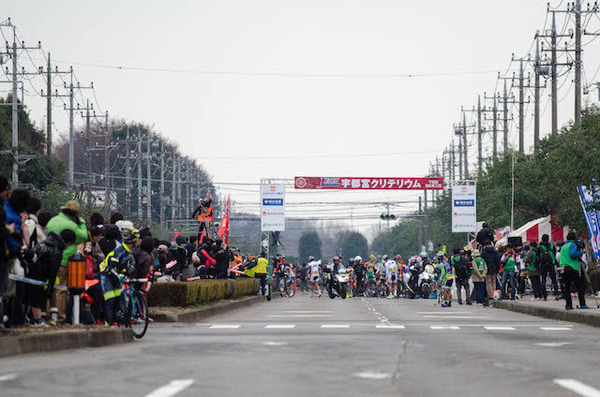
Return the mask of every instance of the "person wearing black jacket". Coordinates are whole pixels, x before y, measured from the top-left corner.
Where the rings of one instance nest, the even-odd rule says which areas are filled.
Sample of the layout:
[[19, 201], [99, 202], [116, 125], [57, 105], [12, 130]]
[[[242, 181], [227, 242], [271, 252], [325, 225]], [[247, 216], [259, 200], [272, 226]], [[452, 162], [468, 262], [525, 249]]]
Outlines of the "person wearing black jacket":
[[486, 241], [490, 240], [490, 242], [494, 240], [494, 235], [492, 231], [489, 227], [487, 223], [483, 223], [482, 228], [478, 233], [476, 237], [476, 242], [482, 246], [484, 246]]
[[492, 244], [490, 239], [484, 242], [484, 247], [481, 253], [481, 257], [485, 262], [487, 267], [486, 284], [486, 290], [487, 294], [486, 305], [490, 304], [489, 303], [490, 299], [492, 299], [494, 290], [496, 290], [497, 282], [497, 275], [500, 269], [500, 260], [501, 258], [499, 254]]
[[216, 262], [215, 269], [215, 275], [217, 279], [227, 279], [227, 270], [228, 272], [230, 262], [234, 259], [233, 255], [226, 245], [225, 245], [221, 239], [216, 240], [215, 258]]
[[23, 256], [26, 260], [27, 266], [27, 276], [32, 279], [47, 282], [48, 288], [41, 286], [29, 286], [28, 291], [28, 301], [32, 308], [34, 326], [45, 326], [41, 318], [42, 312], [46, 307], [47, 298], [52, 296], [56, 278], [66, 244], [73, 244], [75, 241], [75, 234], [72, 230], [64, 229], [59, 236], [51, 231], [44, 240], [38, 243], [32, 248], [26, 251]]
[[549, 242], [549, 235], [545, 233], [542, 237], [542, 241], [540, 244], [540, 252], [539, 256], [540, 260], [541, 282], [541, 293], [545, 302], [547, 299], [547, 292], [546, 287], [547, 277], [550, 277], [553, 289], [555, 300], [559, 300], [557, 279], [555, 270], [556, 262], [556, 249], [553, 244]]

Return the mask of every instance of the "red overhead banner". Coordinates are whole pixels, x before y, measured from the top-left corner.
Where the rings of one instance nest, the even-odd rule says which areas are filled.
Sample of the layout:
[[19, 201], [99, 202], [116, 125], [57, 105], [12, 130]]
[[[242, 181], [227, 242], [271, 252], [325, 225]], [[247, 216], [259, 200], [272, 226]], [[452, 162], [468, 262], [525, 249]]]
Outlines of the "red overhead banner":
[[418, 178], [396, 177], [387, 177], [383, 178], [379, 177], [295, 177], [295, 189], [302, 189], [341, 190], [442, 190], [444, 186], [444, 182], [443, 178]]

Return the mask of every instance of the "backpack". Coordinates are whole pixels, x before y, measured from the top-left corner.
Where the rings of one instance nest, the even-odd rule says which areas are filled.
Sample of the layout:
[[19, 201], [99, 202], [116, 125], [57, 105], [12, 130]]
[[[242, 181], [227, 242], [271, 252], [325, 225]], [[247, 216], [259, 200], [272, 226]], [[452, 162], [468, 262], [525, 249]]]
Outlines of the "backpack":
[[554, 264], [553, 260], [553, 256], [549, 248], [546, 247], [542, 245], [539, 254], [538, 265], [539, 263], [538, 267], [544, 269], [551, 268]]
[[461, 280], [465, 280], [469, 278], [467, 266], [463, 258], [459, 257], [455, 257], [453, 258], [452, 259], [452, 265], [454, 268], [457, 279]]

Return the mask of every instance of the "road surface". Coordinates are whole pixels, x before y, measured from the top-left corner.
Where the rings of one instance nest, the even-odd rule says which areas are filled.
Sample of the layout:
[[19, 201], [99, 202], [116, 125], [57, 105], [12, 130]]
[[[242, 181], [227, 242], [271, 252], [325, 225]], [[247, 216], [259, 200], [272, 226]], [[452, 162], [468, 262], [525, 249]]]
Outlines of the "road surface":
[[599, 356], [600, 334], [596, 328], [544, 319], [491, 308], [472, 306], [435, 307], [432, 300], [342, 299], [313, 298], [300, 294], [291, 299], [278, 299], [228, 313], [197, 324], [153, 324], [142, 341], [120, 346], [31, 355], [0, 359], [0, 396], [80, 395], [91, 396], [292, 396], [432, 396], [446, 395], [475, 396], [525, 395], [530, 396], [600, 396]]

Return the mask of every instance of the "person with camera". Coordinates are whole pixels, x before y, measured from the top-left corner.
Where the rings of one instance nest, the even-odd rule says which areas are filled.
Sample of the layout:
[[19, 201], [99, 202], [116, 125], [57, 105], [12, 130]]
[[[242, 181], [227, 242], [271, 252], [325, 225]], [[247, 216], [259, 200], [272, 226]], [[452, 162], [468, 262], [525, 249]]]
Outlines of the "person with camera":
[[573, 310], [571, 292], [572, 282], [575, 286], [578, 297], [581, 309], [588, 309], [585, 299], [585, 277], [584, 277], [581, 259], [583, 252], [584, 246], [582, 241], [576, 239], [576, 235], [571, 231], [567, 236], [567, 241], [561, 249], [560, 254], [559, 267], [563, 269], [564, 292], [566, 303], [566, 310]]

